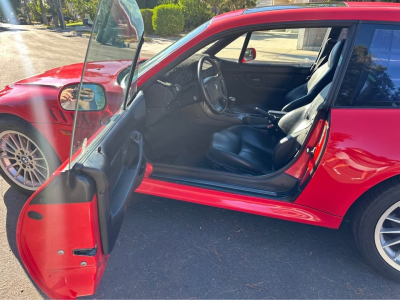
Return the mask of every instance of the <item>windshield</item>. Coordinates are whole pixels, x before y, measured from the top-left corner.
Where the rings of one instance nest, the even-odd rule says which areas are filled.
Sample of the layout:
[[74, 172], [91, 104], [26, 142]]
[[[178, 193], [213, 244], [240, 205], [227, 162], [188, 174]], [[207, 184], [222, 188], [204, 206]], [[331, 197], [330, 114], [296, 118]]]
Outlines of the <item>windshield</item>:
[[121, 111], [127, 98], [133, 96], [136, 92], [136, 81], [126, 81], [132, 84], [119, 84], [120, 73], [124, 70], [129, 70], [124, 77], [137, 78], [138, 67], [131, 68], [132, 65], [136, 66], [136, 62], [138, 58], [143, 37], [143, 22], [140, 11], [135, 0], [100, 0], [99, 6], [88, 48], [82, 74], [81, 82], [75, 93], [67, 90], [62, 100], [65, 107], [72, 107], [75, 112], [74, 128], [70, 154], [70, 167], [72, 167], [72, 159], [77, 151], [81, 150], [80, 154], [84, 153], [86, 148], [91, 142], [93, 137], [111, 120], [113, 116]]
[[139, 76], [141, 75], [150, 69], [161, 61], [173, 52], [175, 51], [191, 40], [205, 30], [211, 22], [211, 20], [203, 24], [198, 27], [180, 39], [163, 50], [148, 60], [143, 63], [139, 65]]

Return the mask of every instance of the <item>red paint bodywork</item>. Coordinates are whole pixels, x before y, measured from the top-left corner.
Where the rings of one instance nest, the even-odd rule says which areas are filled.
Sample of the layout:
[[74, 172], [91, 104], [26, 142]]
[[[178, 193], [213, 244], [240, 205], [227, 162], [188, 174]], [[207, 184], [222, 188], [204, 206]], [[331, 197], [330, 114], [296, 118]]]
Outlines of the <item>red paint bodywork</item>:
[[[71, 136], [63, 134], [60, 130], [72, 131], [74, 112], [64, 110], [58, 101], [60, 92], [63, 87], [71, 84], [79, 84], [82, 72], [83, 63], [79, 63], [50, 70], [43, 73], [17, 82], [8, 86], [2, 91], [0, 91], [0, 117], [5, 116], [12, 116], [20, 118], [32, 124], [49, 142], [53, 147], [62, 162], [68, 158], [69, 154]], [[105, 88], [107, 101], [108, 105], [108, 109], [114, 112], [119, 108], [120, 100], [113, 100], [118, 98], [124, 93], [117, 81], [118, 74], [123, 70], [130, 65], [131, 61], [112, 61], [110, 62], [98, 62], [90, 63], [85, 73], [85, 80], [100, 83]], [[104, 111], [100, 115], [95, 112], [89, 112], [85, 114], [87, 120], [95, 119], [97, 125], [99, 118], [107, 116], [108, 112]], [[83, 116], [79, 113], [79, 117]], [[87, 127], [91, 127], [89, 123]]]
[[[29, 274], [39, 287], [52, 299], [74, 299], [81, 296], [94, 294], [100, 281], [106, 266], [109, 255], [104, 255], [102, 251], [98, 221], [97, 195], [91, 201], [86, 203], [54, 204], [30, 204], [31, 200], [43, 189], [50, 184], [55, 177], [68, 165], [66, 160], [61, 167], [52, 176], [25, 204], [21, 212], [17, 227], [17, 243], [19, 254]], [[73, 254], [73, 250], [82, 249], [91, 249], [97, 247], [97, 253], [93, 256], [78, 256]], [[31, 211], [41, 214], [43, 218], [39, 221], [25, 216]], [[63, 254], [58, 253], [63, 250]], [[83, 267], [82, 262], [86, 263]]]
[[[144, 179], [137, 192], [293, 221], [333, 228], [338, 228], [345, 214], [353, 203], [366, 191], [377, 184], [400, 173], [400, 145], [392, 136], [399, 136], [393, 122], [400, 113], [398, 109], [332, 109], [329, 123], [321, 122], [316, 126], [307, 146], [318, 148], [314, 159], [305, 153], [285, 172], [308, 184], [292, 204], [275, 200], [235, 194], [151, 179], [152, 167], [148, 163]], [[30, 274], [39, 285], [51, 298], [73, 298], [79, 296], [93, 294], [99, 281], [107, 260], [100, 248], [96, 257], [84, 258], [72, 255], [72, 249], [101, 247], [97, 221], [97, 201], [95, 197], [90, 203], [59, 205], [29, 205], [35, 195], [25, 204], [18, 223], [17, 240], [22, 259]], [[70, 137], [61, 134], [60, 129], [72, 130], [72, 115], [62, 110], [57, 100], [60, 89], [64, 85], [79, 82], [83, 64], [77, 64], [48, 71], [43, 74], [17, 82], [0, 92], [0, 114], [14, 115], [31, 123], [51, 142], [62, 162], [68, 158]], [[207, 29], [139, 77], [138, 82], [139, 87], [173, 61], [202, 41], [229, 28], [245, 27], [258, 24], [298, 22], [318, 20], [352, 20], [400, 22], [400, 6], [392, 3], [349, 3], [347, 7], [324, 7], [260, 12], [244, 15], [242, 10], [215, 17]], [[123, 62], [100, 63], [106, 67], [99, 72], [93, 71], [96, 81], [100, 78], [108, 93], [115, 90], [117, 74], [126, 66]], [[25, 217], [31, 208], [44, 215], [42, 223]], [[89, 267], [85, 269], [80, 267], [81, 261], [86, 261]], [[63, 257], [56, 253], [60, 249], [66, 250]], [[56, 121], [48, 112], [50, 108], [56, 116]], [[60, 111], [66, 115], [66, 121], [60, 115]], [[76, 236], [70, 232], [80, 232]], [[47, 245], [48, 240], [55, 241]]]

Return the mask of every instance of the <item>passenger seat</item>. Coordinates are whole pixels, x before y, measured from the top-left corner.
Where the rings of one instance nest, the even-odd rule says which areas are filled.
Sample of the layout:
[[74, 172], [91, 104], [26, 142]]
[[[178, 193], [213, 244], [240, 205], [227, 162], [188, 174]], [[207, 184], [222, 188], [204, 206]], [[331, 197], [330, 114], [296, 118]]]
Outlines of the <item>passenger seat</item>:
[[283, 103], [287, 103], [282, 109], [283, 112], [288, 112], [308, 104], [320, 93], [322, 89], [328, 85], [332, 80], [340, 59], [341, 54], [345, 40], [340, 40], [342, 41], [338, 41], [332, 49], [327, 62], [318, 68], [312, 75], [307, 82], [301, 85], [287, 93], [284, 99]]

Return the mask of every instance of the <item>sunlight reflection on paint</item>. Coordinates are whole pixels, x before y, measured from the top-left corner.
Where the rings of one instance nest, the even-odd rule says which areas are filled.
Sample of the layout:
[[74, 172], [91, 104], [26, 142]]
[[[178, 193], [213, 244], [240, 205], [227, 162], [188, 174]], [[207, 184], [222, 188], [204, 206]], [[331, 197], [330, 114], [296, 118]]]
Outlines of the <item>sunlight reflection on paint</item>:
[[[23, 68], [23, 73], [24, 77], [32, 76], [34, 74], [38, 73], [33, 66], [32, 63], [28, 47], [26, 45], [23, 34], [20, 32], [16, 31], [12, 36], [14, 43], [19, 54], [17, 59], [22, 62]], [[41, 93], [42, 89], [37, 89], [35, 95], [31, 95], [30, 108], [33, 113], [35, 122], [40, 123], [47, 123], [49, 127], [50, 131], [52, 130], [51, 121], [45, 104], [44, 97]], [[49, 135], [48, 138], [51, 145], [55, 144], [53, 137], [55, 135]]]

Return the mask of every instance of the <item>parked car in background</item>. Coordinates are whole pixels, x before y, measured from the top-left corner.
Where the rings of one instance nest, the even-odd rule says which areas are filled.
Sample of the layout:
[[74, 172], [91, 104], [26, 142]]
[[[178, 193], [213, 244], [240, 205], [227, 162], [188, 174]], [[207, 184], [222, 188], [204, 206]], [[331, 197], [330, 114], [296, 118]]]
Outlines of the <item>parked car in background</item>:
[[28, 23], [26, 19], [24, 18], [18, 18], [18, 24], [21, 25], [28, 25]]
[[68, 16], [64, 16], [64, 21], [67, 22], [74, 21], [74, 19]]
[[[400, 280], [400, 147], [396, 122], [400, 115], [400, 5], [393, 3], [343, 2], [243, 9], [214, 17], [147, 61], [140, 61], [140, 50], [144, 41], [142, 17], [134, 0], [102, 0], [84, 64], [64, 66], [14, 83], [0, 92], [0, 173], [11, 185], [22, 192], [33, 193], [21, 211], [17, 231], [17, 243], [21, 259], [32, 279], [52, 298], [73, 298], [95, 293], [119, 233], [127, 204], [134, 191], [142, 193], [330, 228], [338, 228], [346, 215], [352, 221], [355, 240], [361, 252], [370, 264], [387, 276]], [[128, 47], [113, 46], [106, 36], [115, 29]]]
[[93, 22], [88, 18], [83, 18], [82, 21], [84, 26], [89, 26], [90, 28], [93, 24]]

